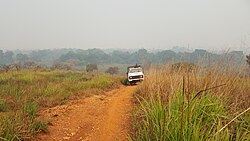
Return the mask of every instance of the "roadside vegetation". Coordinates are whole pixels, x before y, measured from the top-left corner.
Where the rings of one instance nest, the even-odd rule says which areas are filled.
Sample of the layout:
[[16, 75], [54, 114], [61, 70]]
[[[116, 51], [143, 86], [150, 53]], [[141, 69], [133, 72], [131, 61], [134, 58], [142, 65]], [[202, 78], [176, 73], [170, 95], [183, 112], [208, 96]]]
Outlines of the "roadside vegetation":
[[151, 68], [145, 75], [145, 81], [140, 85], [138, 90], [135, 95], [137, 99], [136, 102], [137, 107], [134, 112], [131, 133], [129, 140], [140, 141], [144, 140], [161, 141], [207, 141], [223, 141], [234, 140], [241, 141], [250, 139], [250, 78], [245, 69], [236, 71], [224, 64], [218, 65], [224, 67], [215, 67], [201, 68], [197, 67], [193, 64], [189, 64], [185, 63], [182, 65], [179, 63], [171, 66], [159, 67]]
[[40, 121], [37, 113], [40, 109], [48, 107], [52, 107], [58, 105], [66, 103], [69, 99], [75, 99], [79, 97], [86, 97], [91, 95], [100, 94], [107, 90], [117, 88], [119, 85], [120, 77], [114, 76], [98, 73], [89, 73], [73, 71], [57, 71], [39, 70], [35, 71], [27, 70], [22, 70], [18, 71], [0, 72], [0, 140], [30, 140], [35, 137], [38, 132], [46, 132], [47, 128], [47, 121]]

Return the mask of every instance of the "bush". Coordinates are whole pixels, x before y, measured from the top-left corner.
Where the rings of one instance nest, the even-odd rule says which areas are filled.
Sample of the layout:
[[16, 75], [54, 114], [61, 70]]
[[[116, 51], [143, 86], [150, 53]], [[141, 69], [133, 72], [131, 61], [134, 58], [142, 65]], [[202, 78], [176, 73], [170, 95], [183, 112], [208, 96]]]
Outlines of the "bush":
[[111, 74], [111, 75], [116, 74], [118, 74], [119, 70], [118, 67], [110, 67], [104, 72]]
[[98, 70], [97, 64], [88, 64], [86, 67], [86, 71], [88, 72], [92, 72], [96, 70]]
[[64, 63], [54, 63], [52, 67], [50, 68], [53, 70], [72, 70], [72, 68], [73, 64], [67, 63], [62, 64]]

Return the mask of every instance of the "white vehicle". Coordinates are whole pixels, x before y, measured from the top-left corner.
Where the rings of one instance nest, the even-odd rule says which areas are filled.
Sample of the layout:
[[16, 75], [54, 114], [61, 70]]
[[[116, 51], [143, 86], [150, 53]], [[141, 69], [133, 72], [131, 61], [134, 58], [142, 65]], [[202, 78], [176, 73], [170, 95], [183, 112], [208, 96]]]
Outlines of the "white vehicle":
[[136, 82], [139, 82], [144, 80], [144, 76], [142, 67], [136, 64], [135, 66], [129, 66], [127, 69], [127, 75], [128, 83], [131, 84], [136, 84]]

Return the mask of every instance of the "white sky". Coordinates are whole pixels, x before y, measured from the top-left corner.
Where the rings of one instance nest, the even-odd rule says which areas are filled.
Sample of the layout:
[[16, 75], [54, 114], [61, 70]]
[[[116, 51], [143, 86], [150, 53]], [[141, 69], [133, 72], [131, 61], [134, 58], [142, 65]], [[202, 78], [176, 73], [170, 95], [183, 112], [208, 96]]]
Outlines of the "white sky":
[[55, 48], [80, 48], [84, 49], [91, 48], [159, 48], [163, 49], [175, 46], [189, 46], [193, 48], [217, 49], [222, 48], [240, 48], [242, 40], [248, 44], [244, 47], [250, 47], [250, 0], [0, 0], [0, 49], [32, 49]]

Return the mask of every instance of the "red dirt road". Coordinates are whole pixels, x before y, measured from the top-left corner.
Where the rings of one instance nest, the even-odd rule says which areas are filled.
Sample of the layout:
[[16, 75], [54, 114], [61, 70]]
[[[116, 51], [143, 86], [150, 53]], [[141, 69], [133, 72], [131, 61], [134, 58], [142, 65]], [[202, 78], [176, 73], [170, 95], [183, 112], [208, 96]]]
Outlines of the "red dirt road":
[[123, 141], [127, 140], [127, 135], [129, 131], [130, 119], [130, 112], [133, 106], [132, 101], [133, 93], [137, 86], [132, 86], [128, 87], [122, 86], [120, 89], [114, 90], [103, 95], [98, 95], [83, 99], [73, 101], [65, 105], [54, 107], [44, 111], [39, 114], [46, 120], [51, 121], [52, 125], [48, 129], [48, 133], [39, 135], [37, 140], [48, 141], [61, 141], [65, 140], [74, 141]]

